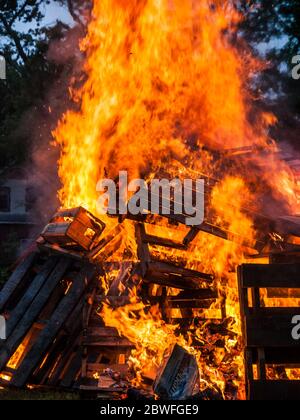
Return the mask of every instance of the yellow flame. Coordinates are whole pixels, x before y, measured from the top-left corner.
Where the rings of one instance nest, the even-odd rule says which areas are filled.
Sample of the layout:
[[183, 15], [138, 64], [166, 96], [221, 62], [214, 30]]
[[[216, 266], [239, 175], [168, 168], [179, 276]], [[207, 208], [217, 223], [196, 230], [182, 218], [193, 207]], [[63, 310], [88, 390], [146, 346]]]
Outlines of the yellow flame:
[[[233, 42], [240, 16], [236, 12], [235, 1], [217, 0], [95, 0], [87, 35], [81, 42], [81, 48], [86, 57], [84, 69], [87, 77], [81, 88], [71, 92], [78, 110], [69, 110], [62, 118], [53, 134], [56, 145], [60, 147], [59, 174], [62, 184], [59, 196], [62, 207], [83, 206], [95, 214], [97, 197], [96, 186], [99, 179], [108, 176], [114, 179], [120, 170], [128, 170], [130, 177], [150, 176], [159, 168], [175, 176], [203, 174], [212, 177], [222, 174], [222, 181], [212, 188], [210, 200], [207, 205], [214, 222], [236, 238], [234, 243], [200, 232], [188, 252], [166, 251], [152, 247], [153, 254], [172, 260], [184, 259], [187, 267], [215, 274], [215, 286], [226, 299], [226, 314], [236, 319], [231, 328], [237, 338], [227, 338], [224, 347], [233, 356], [232, 363], [224, 362], [223, 353], [215, 348], [214, 355], [218, 369], [204, 361], [200, 352], [192, 347], [189, 339], [177, 334], [176, 328], [165, 323], [156, 307], [146, 309], [134, 296], [130, 306], [113, 311], [108, 305], [104, 306], [102, 315], [107, 325], [114, 326], [137, 346], [131, 358], [139, 382], [147, 367], [157, 368], [167, 345], [177, 342], [196, 355], [203, 372], [203, 380], [224, 390], [227, 376], [235, 368], [235, 384], [241, 383], [243, 367], [241, 352], [238, 347], [240, 330], [238, 297], [235, 273], [236, 266], [242, 262], [245, 241], [251, 244], [258, 238], [253, 226], [254, 217], [243, 210], [251, 201], [256, 212], [265, 191], [261, 186], [261, 182], [266, 184], [274, 197], [284, 201], [287, 210], [296, 211], [300, 205], [295, 193], [295, 179], [285, 163], [280, 161], [276, 144], [268, 138], [268, 128], [277, 121], [274, 116], [256, 111], [255, 122], [248, 119], [251, 100], [246, 88], [249, 78], [263, 66], [254, 60], [244, 47], [242, 52]], [[241, 163], [232, 170], [225, 164], [216, 163], [214, 153], [206, 149], [221, 151], [248, 146], [271, 153], [271, 160], [254, 153], [250, 169]], [[136, 249], [133, 225], [127, 221], [122, 230], [123, 247], [119, 246], [114, 258], [123, 261], [125, 249], [129, 249], [136, 260]], [[210, 348], [212, 339], [201, 327], [193, 335]], [[168, 237], [173, 240], [186, 229], [180, 226], [175, 233], [169, 230]], [[164, 227], [158, 230], [164, 234]]]

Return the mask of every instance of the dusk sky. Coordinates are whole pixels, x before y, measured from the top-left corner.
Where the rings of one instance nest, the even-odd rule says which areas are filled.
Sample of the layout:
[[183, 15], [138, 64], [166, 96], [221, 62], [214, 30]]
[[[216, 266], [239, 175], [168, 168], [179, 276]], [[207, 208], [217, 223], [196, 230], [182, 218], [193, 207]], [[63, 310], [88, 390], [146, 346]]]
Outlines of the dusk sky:
[[72, 19], [66, 8], [60, 6], [54, 2], [47, 6], [46, 5], [47, 10], [46, 17], [46, 23], [49, 24], [54, 23], [57, 19], [70, 21]]
[[[54, 1], [48, 5], [43, 6], [46, 10], [46, 14], [45, 19], [44, 21], [46, 25], [50, 25], [55, 24], [56, 20], [60, 20], [68, 22], [72, 22], [72, 19], [67, 9], [67, 8], [60, 6], [55, 2]], [[29, 27], [33, 25], [20, 24], [16, 24], [17, 29], [20, 30], [24, 31], [31, 28]]]

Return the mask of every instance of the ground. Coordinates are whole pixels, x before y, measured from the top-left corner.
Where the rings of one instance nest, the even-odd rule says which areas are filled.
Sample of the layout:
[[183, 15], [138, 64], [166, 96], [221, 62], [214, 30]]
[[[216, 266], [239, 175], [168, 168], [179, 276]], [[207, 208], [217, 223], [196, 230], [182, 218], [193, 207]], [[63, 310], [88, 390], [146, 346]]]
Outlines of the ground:
[[0, 390], [0, 400], [79, 400], [80, 398], [78, 393], [72, 393], [49, 391], [25, 390]]

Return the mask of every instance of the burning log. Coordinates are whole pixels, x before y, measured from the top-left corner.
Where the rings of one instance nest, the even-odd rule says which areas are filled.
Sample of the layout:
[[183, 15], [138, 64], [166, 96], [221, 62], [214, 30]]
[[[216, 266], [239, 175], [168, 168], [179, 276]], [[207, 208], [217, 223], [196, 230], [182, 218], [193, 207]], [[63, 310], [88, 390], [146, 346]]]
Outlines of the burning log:
[[139, 285], [141, 281], [139, 276], [140, 272], [140, 268], [139, 264], [131, 262], [127, 262], [119, 265], [118, 275], [114, 279], [111, 284], [107, 296], [108, 298], [121, 297], [128, 297], [131, 291], [134, 287]]
[[204, 287], [203, 285], [212, 283], [214, 278], [212, 275], [198, 272], [197, 271], [181, 268], [171, 264], [161, 262], [157, 262], [153, 261], [153, 262], [148, 263], [146, 273], [144, 277], [145, 281], [152, 283], [184, 290], [198, 290]]
[[154, 391], [161, 399], [176, 400], [184, 400], [193, 396], [199, 390], [200, 376], [196, 359], [183, 348], [176, 344], [170, 350], [165, 353], [165, 358], [157, 376], [153, 387]]
[[106, 260], [108, 256], [114, 253], [116, 249], [118, 249], [122, 239], [121, 236], [122, 229], [120, 223], [112, 229], [104, 236], [100, 240], [98, 244], [87, 256], [89, 261], [97, 263], [98, 262], [102, 262]]

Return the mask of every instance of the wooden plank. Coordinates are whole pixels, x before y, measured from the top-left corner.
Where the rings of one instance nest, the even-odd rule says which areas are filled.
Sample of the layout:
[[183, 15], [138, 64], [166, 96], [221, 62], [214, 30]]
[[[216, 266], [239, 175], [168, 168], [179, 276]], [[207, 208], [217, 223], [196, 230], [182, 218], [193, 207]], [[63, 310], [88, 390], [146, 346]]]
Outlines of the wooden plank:
[[51, 294], [66, 271], [71, 261], [63, 259], [57, 265], [38, 294], [22, 316], [21, 322], [8, 338], [0, 347], [0, 371], [3, 369], [10, 358], [16, 350], [40, 313], [48, 300]]
[[[238, 285], [238, 289], [240, 306], [240, 312], [241, 318], [242, 328], [243, 332], [245, 329], [245, 319], [248, 314], [249, 310], [249, 306], [248, 289], [242, 287], [242, 266], [239, 266], [237, 270]], [[244, 335], [243, 337], [243, 341], [245, 341]]]
[[294, 312], [290, 312], [290, 314], [283, 314], [277, 317], [273, 315], [265, 316], [249, 316], [245, 321], [245, 343], [247, 347], [298, 347], [300, 351], [300, 342], [293, 339], [292, 334], [293, 325], [292, 324], [292, 319], [295, 314], [295, 309]]
[[300, 288], [300, 264], [276, 264], [272, 265], [256, 264], [244, 264], [240, 267], [241, 273], [241, 287], [246, 288], [256, 287], [263, 288]]
[[81, 369], [82, 355], [81, 349], [79, 348], [78, 350], [73, 356], [65, 373], [63, 378], [60, 383], [60, 387], [69, 389], [72, 388], [74, 382], [79, 374]]
[[84, 347], [85, 346], [91, 346], [112, 347], [128, 347], [133, 348], [134, 346], [128, 339], [119, 337], [104, 337], [92, 335], [88, 335], [90, 336], [86, 336], [83, 342]]
[[295, 298], [300, 299], [300, 289], [296, 289], [284, 288], [286, 289], [278, 288], [268, 288], [267, 291], [267, 297], [270, 298], [279, 298], [286, 299]]
[[74, 351], [74, 347], [78, 347], [80, 340], [80, 336], [82, 329], [82, 322], [81, 317], [83, 305], [83, 300], [81, 300], [69, 318], [53, 344], [49, 350], [49, 356], [41, 368], [36, 372], [34, 374], [35, 383], [51, 385], [52, 386], [58, 386], [59, 384], [55, 377], [58, 376], [68, 363]]
[[[214, 225], [205, 220], [201, 225], [194, 226], [194, 228], [198, 230], [218, 237], [222, 239], [237, 243], [248, 248], [257, 249], [257, 247], [262, 246], [261, 241], [252, 241], [247, 238], [235, 233], [236, 232], [227, 231], [219, 226]], [[186, 218], [190, 218], [190, 215], [180, 214], [181, 215], [173, 214], [164, 214], [160, 213], [159, 216], [180, 224], [186, 225]], [[129, 219], [145, 223], [153, 223], [153, 219], [154, 215], [150, 214], [151, 215], [132, 215], [129, 213], [125, 216]]]
[[282, 380], [278, 381], [248, 381], [248, 400], [254, 400], [285, 401], [300, 400], [300, 381], [295, 381]]
[[66, 345], [69, 344], [67, 338], [65, 334], [61, 334], [54, 342], [49, 351], [46, 357], [41, 364], [35, 371], [33, 375], [30, 378], [30, 382], [35, 384], [44, 385], [48, 384], [48, 380], [51, 379], [51, 375], [54, 368], [57, 363], [60, 359]]
[[73, 311], [88, 285], [89, 285], [96, 273], [96, 270], [94, 266], [88, 265], [90, 266], [83, 266], [81, 270], [76, 277], [67, 295], [63, 299], [55, 312], [33, 346], [24, 359], [21, 365], [18, 369], [14, 378], [13, 377], [12, 385], [19, 387], [23, 387], [32, 373], [47, 351], [49, 347]]
[[96, 246], [101, 234], [105, 228], [105, 224], [90, 213], [82, 207], [65, 211], [59, 211], [45, 228], [41, 235], [46, 241], [55, 244], [59, 244], [63, 246], [68, 245], [73, 242], [80, 246], [84, 251], [90, 251], [94, 245]]
[[37, 245], [40, 250], [44, 252], [46, 252], [51, 255], [58, 256], [64, 256], [68, 258], [71, 258], [77, 261], [81, 261], [85, 258], [84, 253], [64, 249], [56, 244], [50, 245], [52, 244], [44, 243], [38, 243]]
[[97, 218], [90, 212], [84, 208], [80, 206], [79, 211], [77, 217], [83, 224], [89, 224], [97, 230], [100, 236], [106, 227], [106, 225], [103, 221], [98, 218]]
[[254, 309], [257, 310], [259, 309], [261, 305], [260, 304], [260, 289], [256, 287], [257, 288], [251, 288], [252, 304]]
[[300, 263], [300, 247], [298, 244], [298, 248], [293, 251], [294, 250], [289, 251], [285, 249], [284, 251], [276, 253], [274, 252], [269, 256], [270, 264], [274, 264], [285, 263], [291, 264]]
[[176, 296], [168, 296], [168, 298], [172, 300], [173, 299], [175, 300], [179, 298], [180, 299], [197, 299], [195, 300], [215, 299], [219, 298], [219, 294], [217, 290], [210, 288], [204, 288], [202, 289], [190, 291], [182, 291]]
[[172, 264], [161, 262], [154, 261], [147, 264], [148, 268], [145, 274], [144, 279], [150, 283], [159, 284], [165, 286], [173, 287], [178, 289], [189, 290], [197, 290], [203, 287], [203, 283], [212, 283], [213, 279], [212, 275], [178, 267]]
[[[122, 241], [122, 235], [117, 235], [103, 247], [97, 253], [97, 254], [92, 257], [89, 257], [89, 261], [95, 264], [98, 264], [98, 266], [105, 264], [107, 260], [115, 254], [116, 250], [120, 248]], [[87, 256], [88, 258], [88, 253]]]
[[[84, 225], [80, 221], [75, 219], [71, 225], [68, 231], [68, 235], [77, 243], [83, 248], [87, 251], [90, 251], [92, 248], [94, 240], [95, 239], [97, 234], [95, 230], [92, 228], [91, 224]], [[85, 235], [88, 227], [93, 233], [90, 237]]]
[[125, 375], [128, 373], [129, 369], [129, 368], [128, 364], [120, 365], [122, 364], [106, 364], [92, 363], [88, 363], [87, 367], [89, 372], [96, 373], [101, 373], [106, 369], [108, 368], [112, 370], [121, 374], [121, 375]]
[[17, 288], [22, 282], [27, 273], [32, 266], [36, 258], [37, 254], [38, 253], [34, 252], [27, 257], [14, 271], [3, 287], [0, 292], [0, 312], [4, 310], [9, 300]]
[[146, 234], [144, 238], [145, 242], [151, 245], [155, 245], [159, 246], [173, 249], [186, 250], [188, 249], [187, 245], [184, 244], [179, 242], [176, 242], [170, 239], [159, 237], [152, 235]]
[[116, 328], [108, 327], [96, 327], [92, 328], [88, 328], [87, 333], [91, 335], [95, 335], [101, 337], [116, 337], [120, 338], [120, 336], [117, 329]]
[[68, 342], [66, 343], [64, 348], [65, 350], [62, 355], [53, 372], [51, 377], [46, 383], [52, 386], [59, 386], [60, 380], [62, 377], [68, 363], [71, 359], [74, 352], [76, 348], [80, 348], [80, 336], [81, 330], [75, 330], [75, 331], [72, 336], [68, 338]]
[[245, 373], [245, 376], [246, 392], [248, 396], [248, 385], [249, 381], [253, 381], [254, 380], [253, 369], [253, 353], [250, 349], [246, 348], [244, 352]]
[[[42, 324], [43, 324], [42, 329], [44, 328], [45, 324], [47, 321], [51, 316], [58, 304], [65, 294], [69, 286], [69, 281], [68, 283], [69, 278], [66, 282], [63, 277], [58, 283], [48, 300], [41, 312], [40, 312], [37, 323]], [[68, 276], [70, 272], [66, 271], [66, 276]]]
[[90, 293], [86, 295], [85, 300], [83, 307], [82, 314], [83, 312], [82, 320], [82, 324], [85, 331], [88, 327], [92, 312], [94, 308], [95, 300], [97, 293], [98, 289], [98, 285], [93, 288], [93, 289]]
[[87, 257], [91, 262], [94, 258], [98, 257], [97, 256], [100, 252], [104, 248], [121, 233], [122, 229], [121, 225], [119, 223], [118, 225], [108, 232], [106, 236], [105, 236], [100, 240], [98, 244], [87, 256]]
[[146, 232], [144, 224], [140, 223], [135, 225], [135, 233], [137, 244], [138, 257], [141, 262], [142, 269], [142, 273], [144, 276], [144, 272], [145, 274], [147, 268], [147, 264], [151, 261], [151, 256], [149, 248], [149, 245], [145, 242]]
[[[172, 325], [178, 325], [180, 329], [184, 330], [188, 329], [189, 330], [191, 326], [191, 325], [190, 321], [194, 322], [194, 319], [178, 318], [169, 317], [166, 322]], [[196, 316], [198, 317], [194, 317], [197, 319], [197, 325], [202, 322], [204, 323], [211, 319], [210, 318], [200, 317]], [[220, 320], [222, 319], [220, 318], [219, 318]]]
[[[265, 357], [266, 365], [283, 365], [288, 368], [295, 368], [300, 369], [300, 358], [299, 347], [295, 346], [296, 347], [269, 347], [265, 348]], [[257, 364], [258, 360], [257, 348], [247, 348], [247, 351], [251, 353], [251, 359], [253, 362], [253, 364]]]
[[183, 241], [184, 244], [188, 247], [188, 246], [198, 235], [200, 231], [199, 229], [192, 227], [194, 228], [191, 228], [187, 235], [185, 237]]
[[112, 297], [116, 297], [120, 295], [124, 296], [128, 296], [130, 293], [130, 280], [133, 274], [132, 272], [133, 266], [134, 265], [130, 262], [126, 263], [120, 264], [119, 270], [117, 275], [112, 282], [108, 291], [107, 296]]
[[258, 359], [258, 379], [261, 380], [266, 380], [266, 365], [265, 356], [265, 352], [263, 348], [259, 348], [257, 349]]
[[167, 297], [166, 302], [169, 308], [176, 308], [185, 309], [192, 308], [196, 309], [199, 308], [204, 309], [209, 308], [217, 301], [214, 299], [197, 300], [195, 299], [191, 300], [177, 299], [172, 299], [168, 298]]
[[157, 261], [153, 261], [148, 265], [150, 270], [154, 272], [155, 271], [159, 273], [173, 274], [179, 276], [179, 275], [191, 278], [194, 278], [204, 280], [207, 282], [212, 283], [215, 277], [211, 274], [204, 273], [189, 269], [180, 267], [169, 263]]
[[25, 292], [23, 296], [13, 311], [9, 314], [9, 318], [7, 322], [7, 337], [9, 337], [20, 320], [21, 320], [27, 309], [31, 304], [43, 286], [47, 279], [51, 274], [57, 264], [58, 260], [55, 258], [50, 258], [46, 263], [42, 269], [40, 273], [38, 273], [32, 281], [29, 287]]
[[86, 392], [94, 392], [107, 394], [114, 393], [112, 394], [119, 393], [124, 393], [126, 392], [126, 388], [115, 387], [113, 388], [101, 388], [97, 386], [87, 385], [80, 385], [80, 390]]

